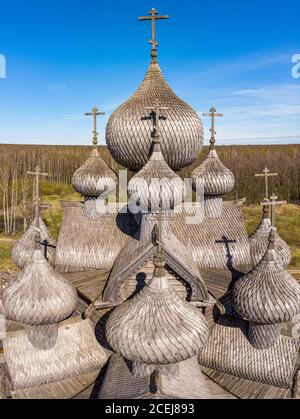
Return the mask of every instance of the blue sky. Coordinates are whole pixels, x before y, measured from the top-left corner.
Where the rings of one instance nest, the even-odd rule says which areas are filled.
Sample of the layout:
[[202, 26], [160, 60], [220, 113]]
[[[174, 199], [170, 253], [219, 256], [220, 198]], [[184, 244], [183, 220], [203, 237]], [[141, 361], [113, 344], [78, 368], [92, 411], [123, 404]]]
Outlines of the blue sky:
[[[104, 143], [104, 131], [107, 120], [112, 111], [135, 91], [143, 78], [149, 63], [150, 24], [136, 21], [138, 16], [147, 14], [151, 7], [156, 6], [161, 13], [171, 15], [171, 20], [158, 23], [159, 61], [169, 83], [177, 93], [200, 113], [205, 112], [214, 104], [226, 116], [217, 123], [219, 144], [300, 143], [300, 80], [292, 77], [292, 56], [300, 53], [300, 0], [244, 0], [216, 0], [212, 1], [192, 0], [131, 0], [127, 1], [75, 0], [17, 0], [10, 2], [3, 0], [0, 7], [0, 53], [6, 57], [6, 79], [0, 79], [0, 143], [70, 144], [90, 144], [91, 122], [83, 114], [96, 105], [108, 114], [100, 122], [101, 143]], [[204, 121], [208, 140], [208, 121]]]

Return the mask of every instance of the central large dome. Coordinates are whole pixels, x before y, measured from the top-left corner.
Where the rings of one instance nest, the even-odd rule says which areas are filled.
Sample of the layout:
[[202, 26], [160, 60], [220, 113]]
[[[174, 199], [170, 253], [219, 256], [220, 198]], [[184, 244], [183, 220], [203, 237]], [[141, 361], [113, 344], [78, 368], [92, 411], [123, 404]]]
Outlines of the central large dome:
[[115, 111], [110, 118], [107, 126], [106, 135], [107, 144], [111, 154], [118, 163], [131, 170], [138, 171], [142, 169], [149, 159], [153, 139], [151, 135], [153, 128], [153, 121], [142, 118], [150, 115], [144, 108], [153, 106], [158, 99], [161, 106], [170, 108], [162, 113], [168, 119], [161, 123], [162, 152], [167, 163], [174, 170], [179, 170], [194, 162], [198, 158], [203, 142], [203, 127], [200, 119], [196, 112], [176, 95], [166, 82], [157, 60], [153, 57], [145, 79], [135, 94]]

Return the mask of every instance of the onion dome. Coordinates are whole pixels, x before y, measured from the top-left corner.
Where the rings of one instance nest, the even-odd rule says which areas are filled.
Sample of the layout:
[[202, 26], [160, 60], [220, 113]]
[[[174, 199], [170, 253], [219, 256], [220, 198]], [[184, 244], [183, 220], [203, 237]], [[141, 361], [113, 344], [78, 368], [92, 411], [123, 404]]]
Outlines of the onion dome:
[[36, 239], [34, 253], [31, 261], [27, 263], [24, 270], [16, 276], [16, 280], [10, 282], [8, 286], [4, 290], [2, 299], [6, 317], [7, 319], [30, 326], [34, 326], [49, 325], [60, 322], [66, 319], [75, 311], [77, 304], [77, 294], [75, 288], [49, 265], [42, 254], [40, 243], [40, 236], [38, 235]]
[[152, 279], [140, 293], [117, 308], [111, 315], [107, 324], [106, 335], [112, 348], [126, 359], [143, 365], [155, 367], [179, 363], [195, 356], [200, 353], [208, 338], [209, 331], [207, 323], [201, 311], [179, 297], [167, 279], [164, 268], [165, 264], [163, 255], [159, 252], [154, 259], [155, 271]]
[[[212, 135], [210, 142], [210, 150], [208, 155], [202, 165], [196, 169], [194, 171], [192, 175], [193, 179], [193, 189], [199, 193], [203, 190], [205, 201], [204, 207], [206, 216], [210, 218], [217, 218], [221, 215], [223, 203], [223, 196], [232, 191], [235, 184], [235, 179], [233, 173], [227, 168], [224, 165], [221, 161], [215, 149], [215, 132], [211, 129]], [[211, 111], [216, 111], [213, 107]]]
[[211, 148], [209, 154], [206, 158], [202, 165], [193, 172], [193, 179], [195, 189], [199, 185], [204, 187], [204, 192], [205, 196], [209, 196], [214, 197], [219, 196], [223, 196], [232, 191], [235, 184], [235, 180], [234, 176], [230, 170], [226, 168], [219, 158], [217, 153], [215, 149]]
[[117, 178], [115, 174], [108, 166], [100, 156], [99, 152], [95, 147], [84, 165], [73, 174], [72, 184], [75, 190], [87, 199], [91, 198], [106, 197], [116, 190]]
[[169, 167], [164, 159], [161, 149], [161, 143], [159, 137], [155, 137], [154, 142], [153, 151], [150, 159], [143, 169], [138, 174], [133, 177], [129, 183], [128, 190], [131, 198], [131, 202], [138, 203], [140, 208], [144, 211], [148, 211], [156, 212], [161, 210], [166, 211], [173, 210], [175, 207], [183, 202], [185, 191], [185, 185], [181, 178]]
[[107, 144], [110, 152], [116, 161], [123, 166], [133, 171], [140, 171], [148, 161], [152, 143], [150, 127], [151, 122], [140, 117], [144, 114], [146, 107], [152, 106], [154, 100], [158, 99], [161, 105], [169, 108], [166, 112], [167, 121], [162, 130], [162, 152], [168, 165], [175, 171], [188, 166], [198, 158], [203, 144], [203, 127], [200, 118], [194, 110], [179, 98], [168, 85], [165, 80], [156, 58], [157, 51], [152, 51], [152, 61], [143, 82], [135, 94], [115, 111], [110, 118], [107, 126], [106, 135]]
[[289, 322], [298, 314], [300, 314], [300, 288], [294, 278], [285, 271], [282, 264], [277, 255], [276, 250], [276, 231], [273, 227], [269, 239], [269, 246], [265, 255], [255, 269], [235, 284], [233, 291], [233, 302], [237, 313], [250, 322], [250, 328], [249, 337], [255, 347], [264, 348], [272, 346], [280, 336], [281, 324]]
[[[270, 210], [267, 206], [263, 206], [263, 218], [260, 225], [255, 232], [251, 235], [250, 240], [250, 248], [252, 261], [255, 267], [261, 260], [265, 254], [267, 250], [269, 242], [269, 237], [272, 227], [270, 217]], [[282, 262], [284, 267], [286, 268], [290, 265], [292, 257], [291, 251], [287, 243], [276, 233], [275, 249], [278, 259]]]
[[49, 234], [46, 226], [40, 217], [38, 223], [36, 218], [32, 224], [27, 231], [22, 237], [14, 246], [12, 252], [12, 259], [15, 264], [22, 270], [30, 260], [31, 261], [35, 249], [35, 245], [36, 227], [40, 232], [40, 234], [43, 252], [47, 259], [50, 264], [53, 265], [55, 264], [55, 252], [56, 242]]

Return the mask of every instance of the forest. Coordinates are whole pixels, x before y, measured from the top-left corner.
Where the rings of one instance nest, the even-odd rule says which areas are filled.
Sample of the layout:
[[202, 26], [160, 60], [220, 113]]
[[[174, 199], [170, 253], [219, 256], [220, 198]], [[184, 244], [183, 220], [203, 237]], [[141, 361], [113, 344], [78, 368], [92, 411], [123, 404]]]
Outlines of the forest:
[[[40, 146], [10, 145], [0, 144], [0, 230], [7, 235], [14, 235], [20, 228], [20, 213], [26, 213], [26, 208], [24, 204], [32, 201], [33, 187], [33, 177], [26, 175], [27, 171], [33, 171], [38, 164], [43, 171], [49, 174], [47, 181], [51, 184], [59, 184], [70, 185], [74, 171], [84, 163], [90, 151], [90, 147], [62, 146]], [[279, 198], [286, 200], [291, 204], [299, 204], [300, 200], [299, 180], [300, 176], [300, 145], [288, 145], [284, 146], [230, 146], [218, 147], [219, 156], [225, 165], [234, 173], [236, 180], [236, 188], [226, 199], [234, 199], [247, 198], [247, 205], [253, 205], [259, 203], [264, 197], [264, 182], [262, 178], [255, 178], [254, 174], [261, 173], [266, 166], [273, 172], [278, 172], [278, 177], [270, 179], [270, 193], [275, 192]], [[184, 178], [190, 177], [192, 170], [200, 164], [207, 154], [208, 148], [204, 147], [198, 160], [191, 166], [181, 171], [180, 175]], [[100, 151], [103, 158], [112, 169], [117, 172], [121, 168], [111, 157], [106, 147], [101, 147]]]

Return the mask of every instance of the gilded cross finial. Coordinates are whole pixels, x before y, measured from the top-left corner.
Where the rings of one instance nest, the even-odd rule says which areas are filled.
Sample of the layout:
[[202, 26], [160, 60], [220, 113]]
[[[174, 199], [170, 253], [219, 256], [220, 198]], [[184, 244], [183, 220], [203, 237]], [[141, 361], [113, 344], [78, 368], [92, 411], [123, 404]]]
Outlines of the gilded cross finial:
[[224, 115], [220, 113], [217, 113], [217, 111], [215, 107], [212, 107], [209, 112], [210, 113], [204, 113], [203, 116], [212, 118], [211, 119], [211, 128], [210, 130], [211, 134], [210, 145], [211, 145], [210, 149], [213, 150], [215, 149], [216, 138], [215, 123], [215, 118], [218, 117], [223, 117]]
[[149, 12], [149, 16], [145, 16], [141, 17], [138, 18], [139, 21], [152, 21], [152, 38], [149, 42], [152, 46], [152, 51], [156, 51], [157, 47], [159, 44], [156, 39], [156, 21], [159, 20], [165, 20], [170, 18], [170, 16], [166, 15], [158, 15], [158, 11], [154, 8], [152, 8]]
[[265, 201], [268, 201], [269, 199], [269, 179], [270, 177], [274, 177], [278, 176], [278, 173], [271, 173], [269, 169], [267, 167], [263, 170], [262, 174], [255, 174], [255, 177], [261, 177], [265, 178]]
[[104, 112], [100, 112], [97, 108], [98, 107], [94, 107], [90, 113], [85, 113], [86, 116], [93, 116], [94, 120], [93, 140], [93, 146], [96, 147], [97, 147], [98, 143], [98, 139], [99, 135], [97, 131], [97, 116], [102, 116], [106, 114]]
[[153, 137], [157, 139], [159, 138], [161, 133], [160, 128], [160, 121], [164, 121], [168, 118], [166, 116], [162, 116], [160, 112], [165, 111], [169, 109], [170, 108], [166, 107], [160, 105], [160, 101], [157, 99], [154, 104], [153, 106], [146, 107], [145, 110], [151, 112], [150, 116], [145, 118], [145, 119], [149, 119], [153, 120]]
[[38, 165], [35, 170], [35, 172], [27, 172], [27, 175], [31, 175], [35, 176], [35, 186], [34, 205], [33, 203], [35, 210], [35, 226], [38, 230], [40, 226], [39, 220], [40, 216], [39, 210], [40, 211], [41, 206], [40, 191], [40, 177], [47, 177], [49, 173], [44, 173], [42, 172], [40, 167]]
[[267, 207], [271, 207], [272, 217], [272, 227], [275, 228], [276, 228], [276, 208], [277, 206], [286, 205], [287, 203], [287, 201], [278, 201], [278, 197], [273, 193], [271, 197], [270, 196], [270, 200], [262, 202], [261, 205], [262, 206]]

